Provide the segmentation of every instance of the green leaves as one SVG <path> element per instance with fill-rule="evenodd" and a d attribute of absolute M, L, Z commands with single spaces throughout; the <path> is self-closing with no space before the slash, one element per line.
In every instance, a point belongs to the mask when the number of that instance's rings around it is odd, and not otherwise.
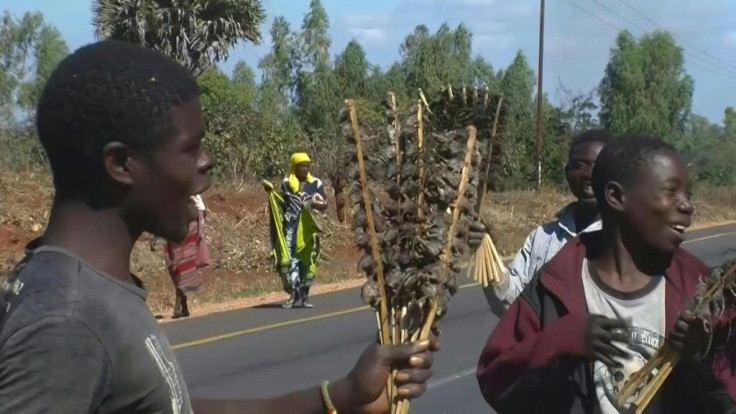
<path fill-rule="evenodd" d="M 241 41 L 245 40 L 258 44 L 261 40 L 260 26 L 266 15 L 260 0 L 152 0 L 143 2 L 138 0 L 95 0 L 93 4 L 93 20 L 97 38 L 110 38 L 137 43 L 160 51 L 177 60 L 189 69 L 197 77 L 213 64 L 227 59 L 231 49 Z"/>
<path fill-rule="evenodd" d="M 669 33 L 659 31 L 648 34 L 637 40 L 627 31 L 620 33 L 612 50 L 610 59 L 599 87 L 601 106 L 600 116 L 603 126 L 615 133 L 637 132 L 656 136 L 676 144 L 685 132 L 690 115 L 692 97 L 694 86 L 692 78 L 685 72 L 682 49 L 677 45 Z"/>

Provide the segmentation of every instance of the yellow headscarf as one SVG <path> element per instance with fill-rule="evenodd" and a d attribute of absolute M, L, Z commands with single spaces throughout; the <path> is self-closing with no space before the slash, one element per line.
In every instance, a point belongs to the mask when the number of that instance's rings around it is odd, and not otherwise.
<path fill-rule="evenodd" d="M 299 181 L 295 174 L 296 168 L 297 165 L 303 162 L 311 162 L 310 157 L 305 153 L 293 153 L 291 157 L 290 163 L 290 167 L 288 177 L 290 188 L 296 193 L 299 189 Z M 314 181 L 314 177 L 308 172 L 306 182 L 311 183 Z"/>

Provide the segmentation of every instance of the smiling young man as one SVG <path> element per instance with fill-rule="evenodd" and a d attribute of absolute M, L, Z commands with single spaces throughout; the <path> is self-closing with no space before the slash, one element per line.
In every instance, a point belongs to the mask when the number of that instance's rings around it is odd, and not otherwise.
<path fill-rule="evenodd" d="M 566 244 L 553 259 L 546 264 L 504 315 L 490 336 L 480 357 L 477 376 L 484 398 L 500 413 L 540 412 L 551 413 L 616 413 L 629 407 L 619 407 L 615 401 L 619 388 L 668 340 L 685 355 L 646 413 L 721 413 L 734 406 L 729 393 L 736 395 L 736 382 L 727 364 L 719 364 L 704 370 L 693 355 L 702 354 L 707 346 L 707 332 L 698 319 L 682 314 L 692 297 L 699 278 L 710 271 L 706 265 L 680 247 L 693 213 L 690 197 L 690 180 L 684 163 L 672 147 L 657 140 L 633 137 L 606 146 L 596 160 L 592 180 L 602 219 L 602 229 L 581 234 Z M 726 355 L 727 360 L 734 361 L 733 355 Z"/>
<path fill-rule="evenodd" d="M 135 242 L 145 230 L 164 239 L 180 242 L 187 236 L 188 224 L 198 216 L 190 196 L 204 192 L 210 184 L 208 173 L 214 163 L 201 143 L 205 133 L 196 81 L 181 65 L 157 52 L 124 42 L 104 41 L 80 48 L 60 63 L 47 82 L 37 108 L 37 127 L 40 140 L 47 153 L 54 179 L 55 193 L 48 224 L 43 236 L 28 246 L 27 255 L 4 284 L 0 299 L 0 411 L 11 413 L 124 413 L 143 414 L 240 413 L 325 413 L 334 407 L 342 413 L 382 413 L 388 410 L 387 398 L 381 397 L 392 366 L 398 366 L 399 394 L 415 399 L 426 389 L 435 341 L 395 347 L 372 345 L 363 353 L 354 369 L 342 380 L 272 399 L 217 401 L 191 400 L 169 343 L 145 303 L 146 293 L 140 280 L 130 273 L 130 255 Z"/>
<path fill-rule="evenodd" d="M 595 129 L 586 131 L 575 137 L 569 148 L 568 161 L 565 167 L 566 178 L 570 189 L 576 200 L 565 207 L 556 214 L 555 219 L 533 230 L 528 236 L 508 268 L 508 276 L 495 285 L 483 289 L 493 313 L 500 316 L 521 293 L 541 267 L 552 258 L 567 241 L 586 229 L 593 230 L 600 228 L 597 205 L 591 184 L 591 173 L 597 157 L 601 150 L 613 137 L 608 131 Z M 479 244 L 485 229 L 482 225 L 475 225 L 469 239 L 469 245 L 474 248 Z"/>

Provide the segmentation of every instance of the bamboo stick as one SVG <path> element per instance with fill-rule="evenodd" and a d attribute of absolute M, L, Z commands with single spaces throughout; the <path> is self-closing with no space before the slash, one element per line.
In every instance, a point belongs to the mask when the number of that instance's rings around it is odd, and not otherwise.
<path fill-rule="evenodd" d="M 498 277 L 496 283 L 500 283 L 502 279 L 506 277 L 507 270 L 503 262 L 503 260 L 498 253 L 494 243 L 493 243 L 492 239 L 489 235 L 488 238 L 493 257 L 498 269 Z"/>
<path fill-rule="evenodd" d="M 432 112 L 427 101 L 422 89 L 420 87 L 418 90 L 418 94 L 420 99 L 422 103 L 425 107 L 426 110 L 431 116 Z"/>
<path fill-rule="evenodd" d="M 453 207 L 451 224 L 447 234 L 448 238 L 443 254 L 439 280 L 442 285 L 445 281 L 449 270 L 453 244 L 455 239 L 456 226 L 465 196 L 465 190 L 467 185 L 472 155 L 476 140 L 476 128 L 472 125 L 467 127 L 469 137 L 467 142 L 466 151 L 458 187 L 458 195 Z M 428 339 L 438 308 L 438 297 L 431 298 L 431 305 L 424 324 L 421 331 L 420 339 Z"/>
<path fill-rule="evenodd" d="M 484 236 L 482 245 L 483 247 L 481 254 L 485 263 L 485 265 L 490 271 L 491 279 L 490 277 L 490 282 L 494 284 L 497 282 L 498 277 L 498 273 L 496 269 L 496 266 L 493 260 L 493 255 L 489 244 L 487 240 L 488 236 Z"/>
<path fill-rule="evenodd" d="M 484 285 L 484 288 L 488 284 L 489 280 L 488 270 L 485 265 L 482 255 L 482 251 L 475 254 L 475 260 L 476 266 L 479 275 L 478 282 Z"/>
<path fill-rule="evenodd" d="M 393 118 L 392 126 L 393 126 L 395 137 L 396 165 L 396 176 L 397 184 L 400 185 L 401 181 L 401 167 L 402 163 L 401 144 L 401 135 L 400 124 L 398 120 L 398 110 L 395 93 L 389 91 L 389 96 Z"/>
<path fill-rule="evenodd" d="M 419 191 L 417 202 L 417 219 L 420 225 L 420 230 L 423 226 L 421 225 L 424 221 L 424 211 L 423 207 L 424 201 L 425 168 L 424 163 L 424 148 L 423 117 L 423 107 L 421 100 L 417 99 L 417 134 L 418 156 Z"/>
<path fill-rule="evenodd" d="M 373 218 L 373 209 L 368 190 L 368 186 L 362 147 L 361 138 L 353 99 L 347 99 L 346 103 L 348 107 L 355 143 L 364 204 L 371 245 L 371 251 L 376 267 L 377 281 L 381 297 L 380 296 L 379 312 L 381 341 L 385 344 L 389 343 L 388 316 L 388 298 L 386 294 L 383 262 L 378 243 L 375 225 Z"/>

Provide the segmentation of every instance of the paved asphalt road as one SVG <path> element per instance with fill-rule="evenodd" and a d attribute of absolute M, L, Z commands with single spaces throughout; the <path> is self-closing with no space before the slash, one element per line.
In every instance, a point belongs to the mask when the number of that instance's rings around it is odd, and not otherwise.
<path fill-rule="evenodd" d="M 282 310 L 278 304 L 264 305 L 257 308 L 239 310 L 165 324 L 164 329 L 176 351 L 192 396 L 230 398 L 270 396 L 317 385 L 323 380 L 341 377 L 348 372 L 361 352 L 375 337 L 375 316 L 361 307 L 358 289 L 314 296 L 315 309 Z M 491 314 L 481 290 L 476 284 L 465 287 L 452 299 L 442 338 L 442 351 L 436 355 L 435 373 L 426 395 L 412 404 L 412 413 L 419 414 L 491 413 L 479 392 L 474 374 L 479 353 L 489 333 L 497 321 Z M 736 256 L 736 224 L 732 224 L 689 232 L 685 247 L 712 266 L 720 265 L 725 259 Z"/>

